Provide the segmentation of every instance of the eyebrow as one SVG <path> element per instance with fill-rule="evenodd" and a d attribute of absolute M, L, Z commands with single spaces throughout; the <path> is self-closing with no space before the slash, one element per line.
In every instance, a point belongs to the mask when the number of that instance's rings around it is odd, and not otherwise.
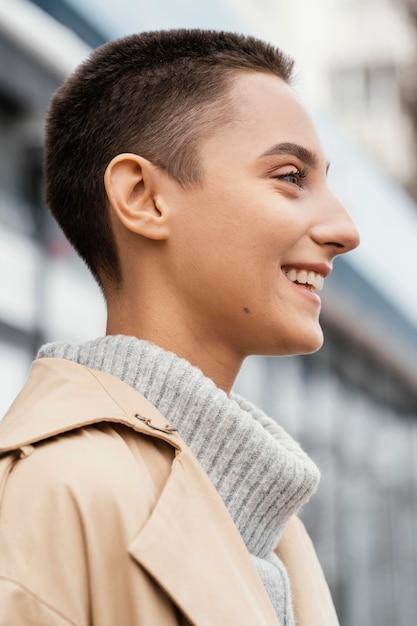
<path fill-rule="evenodd" d="M 310 167 L 315 168 L 318 166 L 318 158 L 316 154 L 309 149 L 296 143 L 288 142 L 285 142 L 276 144 L 260 155 L 260 158 L 278 155 L 293 155 Z M 326 172 L 328 169 L 330 164 L 328 162 L 327 165 Z"/>

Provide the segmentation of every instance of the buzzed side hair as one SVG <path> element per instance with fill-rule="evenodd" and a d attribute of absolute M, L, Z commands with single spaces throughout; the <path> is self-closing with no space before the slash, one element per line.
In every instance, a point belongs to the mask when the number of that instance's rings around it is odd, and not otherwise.
<path fill-rule="evenodd" d="M 196 29 L 182 30 L 146 32 L 110 42 L 97 49 L 69 78 L 56 92 L 51 103 L 47 120 L 45 154 L 46 199 L 53 214 L 69 241 L 87 265 L 100 286 L 111 285 L 116 288 L 121 282 L 121 273 L 109 216 L 108 204 L 103 179 L 108 164 L 118 154 L 129 152 L 143 156 L 184 186 L 198 184 L 202 177 L 198 150 L 201 140 L 230 117 L 230 92 L 236 76 L 243 71 L 271 73 L 289 83 L 292 75 L 293 61 L 274 46 L 252 37 L 231 33 Z"/>

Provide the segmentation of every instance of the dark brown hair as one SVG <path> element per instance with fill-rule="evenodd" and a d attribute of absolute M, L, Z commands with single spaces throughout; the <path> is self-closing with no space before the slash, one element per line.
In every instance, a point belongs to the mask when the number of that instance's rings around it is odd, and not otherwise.
<path fill-rule="evenodd" d="M 100 286 L 111 283 L 116 287 L 121 281 L 117 252 L 112 234 L 103 179 L 107 165 L 118 153 L 129 152 L 139 154 L 163 169 L 182 185 L 197 184 L 201 178 L 198 155 L 199 142 L 205 135 L 230 117 L 229 95 L 236 73 L 246 70 L 271 73 L 289 82 L 294 62 L 276 48 L 257 39 L 232 33 L 200 30 L 195 29 L 148 32 L 109 42 L 96 50 L 69 78 L 57 91 L 52 100 L 47 120 L 45 155 L 46 198 L 53 214 L 71 243 L 90 269 Z"/>

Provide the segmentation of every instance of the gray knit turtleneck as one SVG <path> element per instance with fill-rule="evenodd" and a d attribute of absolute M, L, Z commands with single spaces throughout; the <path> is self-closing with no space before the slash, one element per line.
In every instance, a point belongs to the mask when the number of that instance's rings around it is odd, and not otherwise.
<path fill-rule="evenodd" d="M 205 470 L 229 511 L 253 559 L 282 626 L 294 626 L 289 580 L 286 571 L 274 551 L 284 527 L 291 515 L 297 512 L 315 490 L 319 479 L 318 469 L 298 445 L 280 426 L 251 404 L 236 394 L 227 395 L 199 370 L 183 359 L 144 340 L 119 335 L 105 337 L 80 345 L 65 343 L 46 344 L 40 351 L 37 358 L 48 357 L 63 358 L 114 375 L 143 394 L 177 429 Z"/>

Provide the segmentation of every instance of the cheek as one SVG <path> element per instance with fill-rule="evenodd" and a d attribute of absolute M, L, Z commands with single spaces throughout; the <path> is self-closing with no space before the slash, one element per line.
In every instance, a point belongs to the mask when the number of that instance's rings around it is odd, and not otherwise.
<path fill-rule="evenodd" d="M 249 240 L 247 246 L 248 254 L 255 260 L 264 264 L 264 271 L 268 273 L 268 269 L 280 268 L 288 257 L 289 253 L 293 251 L 300 242 L 305 233 L 304 229 L 300 228 L 299 224 L 286 213 L 283 217 L 281 211 L 280 214 L 276 215 L 257 223 L 252 224 L 249 233 Z"/>

